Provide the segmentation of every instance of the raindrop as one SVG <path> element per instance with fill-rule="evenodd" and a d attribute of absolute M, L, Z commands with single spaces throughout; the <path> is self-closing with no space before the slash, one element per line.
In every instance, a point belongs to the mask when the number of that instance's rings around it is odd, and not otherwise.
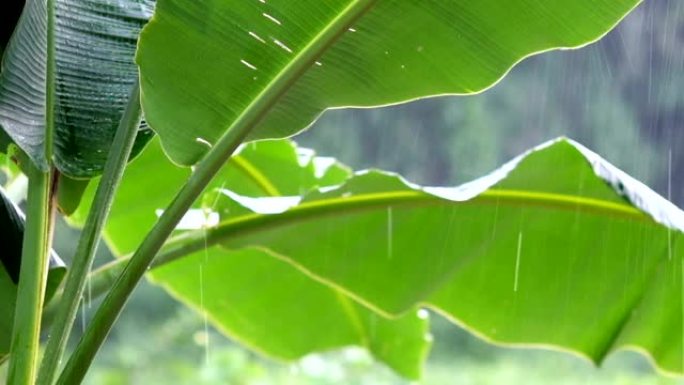
<path fill-rule="evenodd" d="M 199 264 L 199 269 L 200 291 L 200 307 L 204 322 L 204 334 L 206 337 L 205 346 L 204 344 L 205 350 L 205 364 L 209 367 L 210 357 L 209 348 L 210 342 L 208 326 L 208 320 L 207 313 L 204 306 L 204 298 L 203 275 L 203 264 Z"/>
<path fill-rule="evenodd" d="M 240 62 L 247 67 L 253 70 L 257 70 L 257 67 L 243 59 L 241 59 Z"/>
<path fill-rule="evenodd" d="M 357 30 L 353 28 L 349 27 L 351 28 L 348 28 L 348 31 L 353 32 L 357 32 Z"/>
<path fill-rule="evenodd" d="M 200 137 L 197 137 L 196 140 L 196 142 L 203 144 L 210 148 L 214 147 L 213 146 L 210 142 Z"/>
<path fill-rule="evenodd" d="M 281 48 L 289 53 L 292 53 L 292 51 L 287 45 L 276 39 L 273 39 L 273 42 Z"/>
<path fill-rule="evenodd" d="M 671 179 L 672 175 L 672 151 L 670 147 L 668 150 L 668 179 L 667 188 L 668 200 L 671 200 L 671 187 L 672 183 Z"/>
<path fill-rule="evenodd" d="M 422 52 L 424 49 L 424 47 L 422 46 L 418 46 L 416 49 L 417 52 Z"/>
<path fill-rule="evenodd" d="M 207 337 L 204 333 L 203 331 L 198 331 L 193 334 L 193 339 L 195 343 L 199 346 L 205 346 L 207 341 Z"/>
<path fill-rule="evenodd" d="M 667 193 L 667 197 L 670 202 L 671 200 L 671 185 L 672 163 L 672 151 L 670 147 L 668 150 L 668 170 Z M 667 227 L 668 235 L 668 260 L 672 260 L 672 230 L 670 226 Z"/>
<path fill-rule="evenodd" d="M 422 308 L 418 310 L 417 313 L 418 318 L 424 320 L 429 318 L 429 313 L 426 309 L 422 309 Z"/>
<path fill-rule="evenodd" d="M 522 232 L 519 232 L 518 237 L 517 247 L 516 260 L 515 267 L 514 282 L 513 291 L 516 292 L 518 291 L 519 268 L 520 266 L 521 249 L 522 243 Z"/>
<path fill-rule="evenodd" d="M 318 66 L 322 66 L 322 63 L 318 61 L 317 61 L 314 63 Z"/>
<path fill-rule="evenodd" d="M 393 241 L 393 226 L 392 211 L 392 207 L 388 207 L 387 210 L 387 253 L 388 259 L 392 259 L 393 249 L 392 251 Z"/>
<path fill-rule="evenodd" d="M 279 20 L 272 16 L 266 13 L 262 13 L 263 16 L 275 23 L 279 25 L 281 25 L 281 22 Z"/>
<path fill-rule="evenodd" d="M 249 31 L 248 34 L 255 39 L 262 43 L 266 43 L 266 41 L 260 37 L 260 36 L 255 33 L 251 31 Z"/>
<path fill-rule="evenodd" d="M 204 261 L 205 263 L 208 262 L 209 255 L 208 252 L 208 232 L 207 227 L 205 227 L 203 233 L 204 237 Z M 217 193 L 217 199 L 219 195 Z"/>

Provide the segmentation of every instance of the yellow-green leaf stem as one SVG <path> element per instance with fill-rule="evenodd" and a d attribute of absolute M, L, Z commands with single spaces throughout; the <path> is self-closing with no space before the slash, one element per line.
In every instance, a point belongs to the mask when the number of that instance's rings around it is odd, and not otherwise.
<path fill-rule="evenodd" d="M 112 204 L 113 198 L 123 174 L 136 137 L 141 119 L 140 92 L 137 81 L 132 88 L 128 104 L 120 123 L 101 179 L 83 231 L 80 238 L 67 279 L 65 286 L 63 298 L 58 309 L 47 344 L 38 380 L 38 384 L 51 385 L 64 352 L 69 335 L 73 325 L 86 282 L 100 238 L 101 232 L 104 226 Z"/>

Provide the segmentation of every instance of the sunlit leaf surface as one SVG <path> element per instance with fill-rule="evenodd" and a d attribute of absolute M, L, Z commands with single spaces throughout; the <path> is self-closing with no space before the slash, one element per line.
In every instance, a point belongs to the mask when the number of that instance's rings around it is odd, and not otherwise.
<path fill-rule="evenodd" d="M 418 379 L 431 342 L 428 333 L 427 312 L 415 310 L 397 319 L 386 319 L 360 305 L 335 289 L 322 285 L 286 263 L 261 250 L 255 249 L 230 251 L 215 246 L 153 271 L 153 282 L 161 285 L 175 297 L 208 318 L 217 329 L 246 346 L 265 355 L 279 359 L 292 360 L 310 353 L 355 345 L 365 348 L 379 360 L 407 378 Z M 205 196 L 181 223 L 181 227 L 197 229 L 210 224 L 213 214 L 218 221 L 218 192 L 228 189 L 252 198 L 290 196 L 305 193 L 315 188 L 341 184 L 351 175 L 349 169 L 330 158 L 317 157 L 311 150 L 298 148 L 289 140 L 257 142 L 244 146 L 221 171 Z M 132 252 L 155 222 L 158 211 L 166 205 L 189 174 L 189 170 L 175 166 L 168 161 L 156 140 L 127 169 L 105 231 L 106 242 L 119 256 Z M 233 205 L 230 210 L 223 201 L 219 211 L 236 215 L 247 212 L 241 205 Z M 87 207 L 85 203 L 70 220 L 83 224 Z M 88 187 L 84 200 L 92 199 L 95 186 Z M 140 189 L 142 184 L 148 187 L 143 195 Z"/>
<path fill-rule="evenodd" d="M 684 227 L 684 212 L 577 143 L 564 139 L 541 145 L 485 177 L 457 188 L 420 188 L 393 175 L 376 172 L 359 173 L 336 190 L 307 194 L 299 205 L 277 215 L 247 214 L 229 217 L 216 228 L 205 233 L 209 245 L 221 240 L 228 249 L 261 246 L 311 275 L 385 314 L 402 314 L 418 304 L 432 308 L 487 340 L 501 343 L 566 349 L 598 362 L 618 348 L 635 348 L 652 356 L 660 369 L 682 373 L 682 295 L 683 289 L 681 231 Z M 227 196 L 216 205 L 230 207 L 237 203 Z"/>
<path fill-rule="evenodd" d="M 340 184 L 350 176 L 350 170 L 330 158 L 315 157 L 311 150 L 298 148 L 289 140 L 256 142 L 242 147 L 218 174 L 207 189 L 226 188 L 239 194 L 253 197 L 281 195 L 287 196 L 301 194 L 316 187 Z M 115 254 L 122 255 L 133 252 L 156 221 L 160 211 L 167 206 L 191 173 L 191 169 L 175 166 L 164 155 L 157 139 L 154 139 L 138 157 L 127 168 L 116 197 L 104 235 Z M 87 188 L 81 205 L 68 219 L 73 225 L 84 226 L 99 179 L 95 178 Z M 205 217 L 202 213 L 202 199 L 191 212 L 200 214 L 200 219 Z M 202 226 L 203 221 L 199 220 L 194 227 Z M 210 207 L 214 202 L 204 202 Z"/>
<path fill-rule="evenodd" d="M 471 94 L 492 85 L 515 63 L 528 55 L 557 47 L 577 47 L 599 38 L 637 4 L 639 0 L 507 1 L 489 0 L 371 1 L 329 0 L 210 1 L 159 0 L 153 19 L 142 32 L 137 58 L 141 71 L 143 108 L 148 122 L 161 137 L 164 148 L 174 161 L 186 165 L 195 163 L 239 117 L 267 98 L 274 101 L 267 109 L 267 115 L 256 117 L 252 138 L 284 137 L 302 129 L 326 108 L 349 106 L 370 106 L 394 103 L 436 94 Z M 339 27 L 343 33 L 335 39 L 325 41 L 325 32 Z M 351 25 L 340 25 L 341 18 L 350 13 L 359 14 Z"/>
<path fill-rule="evenodd" d="M 191 306 L 197 307 L 203 285 L 198 284 L 201 266 L 233 266 L 224 270 L 215 268 L 217 282 L 203 281 L 204 287 L 229 287 L 246 277 L 264 276 L 256 287 L 243 287 L 244 292 L 260 293 L 260 300 L 271 308 L 280 294 L 270 286 L 277 274 L 266 273 L 272 269 L 287 269 L 274 260 L 290 263 L 292 279 L 301 282 L 297 270 L 383 316 L 412 315 L 417 307 L 430 307 L 483 338 L 498 343 L 568 350 L 597 362 L 616 349 L 633 348 L 652 356 L 661 370 L 681 373 L 682 343 L 680 338 L 682 317 L 682 286 L 681 231 L 684 227 L 684 212 L 576 142 L 560 139 L 538 146 L 484 177 L 456 188 L 420 187 L 391 174 L 375 171 L 359 172 L 345 182 L 285 198 L 262 195 L 259 199 L 232 192 L 228 183 L 206 192 L 203 207 L 220 216 L 220 224 L 184 233 L 180 240 L 197 252 L 187 259 L 162 258 L 156 279 Z M 243 329 L 237 318 L 217 316 L 243 305 L 232 289 L 214 304 L 208 312 L 218 327 L 252 347 L 274 355 L 289 342 L 271 341 L 264 346 L 254 341 L 261 331 Z M 123 226 L 107 231 L 111 244 L 129 237 Z M 380 357 L 400 372 L 412 366 L 396 366 L 395 361 Z M 330 342 L 311 340 L 311 348 Z M 275 174 L 271 183 L 277 185 L 282 174 Z M 254 255 L 247 264 L 239 255 Z"/>
<path fill-rule="evenodd" d="M 300 358 L 310 353 L 348 346 L 361 346 L 399 373 L 409 378 L 419 379 L 431 340 L 428 331 L 427 311 L 414 309 L 398 319 L 389 320 L 365 308 L 338 291 L 314 281 L 291 265 L 257 249 L 244 249 L 234 253 L 215 247 L 154 270 L 151 274 L 154 282 L 158 282 L 176 297 L 202 314 L 206 312 L 213 325 L 245 346 L 271 357 L 290 360 Z"/>

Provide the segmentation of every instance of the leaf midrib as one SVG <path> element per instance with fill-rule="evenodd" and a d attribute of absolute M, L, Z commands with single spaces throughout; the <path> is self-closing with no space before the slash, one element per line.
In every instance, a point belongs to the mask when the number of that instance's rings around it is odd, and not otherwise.
<path fill-rule="evenodd" d="M 256 167 L 248 160 L 244 157 L 238 154 L 236 154 L 229 159 L 235 167 L 239 170 L 248 178 L 265 194 L 272 197 L 280 196 L 281 194 L 277 187 L 272 182 L 260 169 Z"/>
<path fill-rule="evenodd" d="M 310 202 L 305 202 L 289 210 L 279 214 L 248 214 L 227 220 L 210 229 L 203 229 L 187 232 L 170 239 L 152 264 L 151 268 L 157 268 L 200 250 L 217 244 L 230 237 L 237 237 L 326 216 L 354 215 L 361 211 L 383 209 L 387 207 L 408 206 L 418 207 L 438 204 L 449 205 L 476 205 L 481 204 L 512 205 L 544 207 L 575 212 L 579 211 L 597 215 L 606 215 L 658 225 L 650 216 L 632 206 L 600 199 L 553 193 L 520 190 L 498 189 L 490 189 L 469 200 L 457 201 L 447 199 L 416 190 L 389 191 L 380 193 L 359 194 L 349 197 L 333 197 Z M 127 256 L 111 262 L 93 272 L 94 291 L 98 294 L 107 290 L 120 270 L 126 265 L 131 257 Z"/>
<path fill-rule="evenodd" d="M 402 206 L 455 205 L 502 205 L 536 207 L 542 207 L 560 210 L 610 216 L 648 223 L 657 224 L 651 217 L 633 206 L 599 199 L 562 194 L 521 190 L 489 189 L 471 199 L 462 201 L 451 200 L 416 190 L 393 191 L 359 194 L 347 197 L 333 197 L 303 203 L 279 214 L 263 214 L 251 213 L 229 219 L 212 228 L 189 232 L 171 239 L 165 248 L 155 260 L 153 266 L 158 267 L 190 253 L 201 249 L 207 245 L 213 245 L 229 239 L 269 230 L 278 227 L 328 216 L 340 216 L 353 215 L 359 212 Z"/>

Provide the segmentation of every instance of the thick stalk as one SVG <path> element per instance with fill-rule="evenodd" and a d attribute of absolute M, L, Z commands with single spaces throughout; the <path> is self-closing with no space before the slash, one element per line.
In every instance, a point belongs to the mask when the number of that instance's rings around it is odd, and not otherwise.
<path fill-rule="evenodd" d="M 260 93 L 231 125 L 199 164 L 191 176 L 137 250 L 95 314 L 58 381 L 62 385 L 75 385 L 80 384 L 97 352 L 108 334 L 131 293 L 149 266 L 153 259 L 182 217 L 206 186 L 252 129 L 257 125 L 266 114 L 312 65 L 325 50 L 347 31 L 351 25 L 374 5 L 377 0 L 354 0 L 324 29 L 307 44 L 293 59 Z"/>
<path fill-rule="evenodd" d="M 22 250 L 20 275 L 19 279 L 10 356 L 8 385 L 34 385 L 38 364 L 39 341 L 41 322 L 41 313 L 43 306 L 46 282 L 50 244 L 51 211 L 50 207 L 51 173 L 44 173 L 31 164 L 28 171 L 29 185 L 27 201 L 28 206 Z"/>
<path fill-rule="evenodd" d="M 101 178 L 83 231 L 81 235 L 65 285 L 64 293 L 55 317 L 45 351 L 38 378 L 38 385 L 50 385 L 53 381 L 60 363 L 71 331 L 75 320 L 78 308 L 99 241 L 102 230 L 110 211 L 114 195 L 121 179 L 136 137 L 141 118 L 139 83 L 136 81 L 130 94 L 128 103 L 120 122 Z"/>
<path fill-rule="evenodd" d="M 44 119 L 45 127 L 44 150 L 47 163 L 47 168 L 41 170 L 31 162 L 27 163 L 29 182 L 27 201 L 27 215 L 22 248 L 21 265 L 13 327 L 8 378 L 8 385 L 34 385 L 38 367 L 39 342 L 41 326 L 41 320 L 47 276 L 49 253 L 51 247 L 52 223 L 54 216 L 54 207 L 52 203 L 53 172 L 51 168 L 53 136 L 54 131 L 56 58 L 55 35 L 56 18 L 55 13 L 55 0 L 46 0 L 47 17 L 46 34 L 45 113 Z"/>

